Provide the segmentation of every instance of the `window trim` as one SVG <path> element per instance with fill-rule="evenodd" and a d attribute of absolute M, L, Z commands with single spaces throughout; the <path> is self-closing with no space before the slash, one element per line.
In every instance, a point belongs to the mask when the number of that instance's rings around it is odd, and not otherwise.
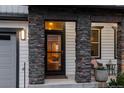
<path fill-rule="evenodd" d="M 98 56 L 92 56 L 91 54 L 91 57 L 95 57 L 97 59 L 101 59 L 101 31 L 104 26 L 92 26 L 91 29 L 91 36 L 92 34 L 92 30 L 97 30 L 98 32 Z M 92 41 L 91 44 L 93 43 Z"/>
<path fill-rule="evenodd" d="M 112 28 L 114 31 L 114 59 L 117 59 L 118 55 L 117 57 L 117 27 L 116 26 L 112 26 Z"/>

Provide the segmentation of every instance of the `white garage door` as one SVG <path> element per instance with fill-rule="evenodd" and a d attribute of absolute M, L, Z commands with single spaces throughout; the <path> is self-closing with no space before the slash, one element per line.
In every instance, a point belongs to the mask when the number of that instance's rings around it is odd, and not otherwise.
<path fill-rule="evenodd" d="M 16 36 L 13 34 L 0 34 L 0 85 L 1 89 L 3 87 L 5 88 L 10 87 L 8 88 L 12 87 L 16 87 Z"/>

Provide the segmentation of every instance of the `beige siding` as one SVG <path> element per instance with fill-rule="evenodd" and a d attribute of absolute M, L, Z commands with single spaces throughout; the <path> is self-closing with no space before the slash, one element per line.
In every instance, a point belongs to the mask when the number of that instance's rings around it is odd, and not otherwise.
<path fill-rule="evenodd" d="M 65 42 L 66 46 L 66 73 L 67 77 L 69 75 L 74 75 L 75 73 L 75 22 L 66 22 L 66 31 L 65 29 L 66 35 L 66 44 Z"/>
<path fill-rule="evenodd" d="M 114 57 L 114 31 L 112 27 L 112 26 L 116 26 L 117 28 L 117 24 L 115 23 L 92 23 L 92 26 L 104 26 L 104 27 L 101 32 L 101 59 L 98 59 L 98 61 L 104 64 L 104 65 L 108 63 L 109 62 L 109 58 L 110 59 L 113 61 L 111 62 L 117 64 L 117 61 Z"/>
<path fill-rule="evenodd" d="M 26 87 L 27 87 L 29 83 L 28 72 L 29 74 L 29 70 L 28 67 L 29 69 L 28 65 L 29 67 L 28 53 L 28 22 L 26 21 L 20 21 L 22 22 L 18 21 L 0 21 L 0 27 L 3 28 L 1 27 L 14 28 L 24 28 L 27 32 L 27 37 L 26 41 L 22 41 L 20 38 L 19 44 L 20 43 L 19 47 L 20 46 L 19 50 L 20 48 L 19 52 L 20 50 L 19 54 L 20 52 L 19 56 L 20 54 L 19 59 L 19 87 L 24 87 L 24 69 L 23 71 L 24 66 L 24 62 L 26 62 Z"/>
<path fill-rule="evenodd" d="M 0 5 L 0 13 L 11 13 L 24 14 L 28 14 L 28 6 L 14 5 Z"/>

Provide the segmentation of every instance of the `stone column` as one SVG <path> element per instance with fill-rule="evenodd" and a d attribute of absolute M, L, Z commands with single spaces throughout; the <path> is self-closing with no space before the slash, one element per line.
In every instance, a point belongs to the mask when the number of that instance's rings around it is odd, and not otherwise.
<path fill-rule="evenodd" d="M 77 24 L 76 39 L 76 74 L 75 79 L 77 83 L 90 82 L 91 80 L 91 62 L 90 64 L 91 58 L 91 45 L 90 41 L 91 29 L 91 24 L 90 17 L 88 15 L 84 16 L 85 15 L 82 15 L 78 16 Z"/>
<path fill-rule="evenodd" d="M 34 15 L 29 14 L 29 83 L 32 84 L 40 84 L 44 83 L 44 73 L 45 75 L 44 70 L 45 66 L 44 65 L 44 59 L 45 53 L 44 42 L 45 38 L 44 40 L 45 36 L 44 38 L 44 22 L 42 16 L 34 14 Z"/>
<path fill-rule="evenodd" d="M 117 34 L 117 73 L 120 73 L 121 71 L 121 23 L 118 23 Z"/>
<path fill-rule="evenodd" d="M 123 72 L 124 72 L 124 18 L 119 25 L 118 28 L 119 26 L 118 33 L 118 73 Z"/>

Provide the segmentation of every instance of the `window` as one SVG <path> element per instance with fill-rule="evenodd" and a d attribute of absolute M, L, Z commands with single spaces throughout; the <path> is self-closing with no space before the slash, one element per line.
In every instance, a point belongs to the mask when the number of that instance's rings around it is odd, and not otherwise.
<path fill-rule="evenodd" d="M 0 40 L 10 40 L 10 35 L 0 35 Z"/>
<path fill-rule="evenodd" d="M 56 21 L 45 21 L 45 30 L 53 30 L 60 31 L 64 30 L 64 24 L 65 26 L 64 22 Z"/>
<path fill-rule="evenodd" d="M 104 28 L 102 27 L 92 27 L 91 32 L 91 56 L 96 58 L 100 58 L 101 56 L 101 28 Z"/>

